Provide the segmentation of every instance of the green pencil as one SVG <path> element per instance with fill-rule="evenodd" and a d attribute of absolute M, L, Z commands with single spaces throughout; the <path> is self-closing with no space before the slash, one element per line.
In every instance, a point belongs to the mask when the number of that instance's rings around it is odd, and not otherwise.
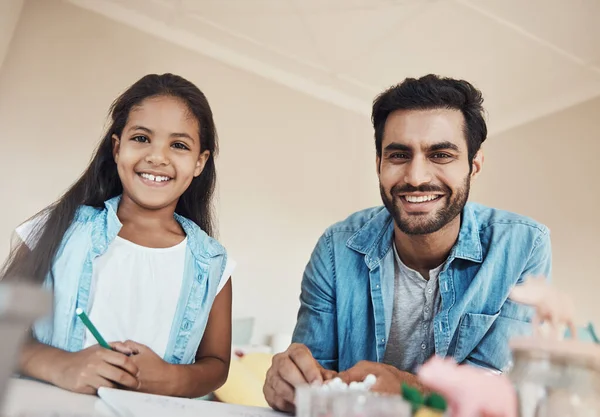
<path fill-rule="evenodd" d="M 81 308 L 77 308 L 76 311 L 77 316 L 79 317 L 87 328 L 95 338 L 99 344 L 101 346 L 107 349 L 112 350 L 112 348 L 105 340 L 101 335 L 96 328 L 92 323 L 86 314 Z"/>

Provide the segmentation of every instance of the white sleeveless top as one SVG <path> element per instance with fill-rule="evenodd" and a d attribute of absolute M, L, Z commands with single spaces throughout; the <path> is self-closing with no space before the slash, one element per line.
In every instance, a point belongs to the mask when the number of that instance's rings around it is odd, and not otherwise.
<path fill-rule="evenodd" d="M 90 319 L 107 342 L 131 340 L 146 345 L 161 357 L 165 354 L 174 317 L 180 294 L 184 272 L 187 238 L 177 245 L 167 248 L 150 248 L 139 245 L 117 236 L 105 253 L 94 260 L 88 314 Z M 38 223 L 47 220 L 34 218 L 18 227 L 15 233 L 31 248 L 37 243 L 32 241 L 31 233 Z M 225 286 L 236 266 L 236 262 L 228 257 L 227 263 L 219 284 L 217 294 Z M 98 343 L 92 334 L 86 329 L 84 348 Z"/>
<path fill-rule="evenodd" d="M 177 245 L 169 248 L 150 248 L 141 246 L 117 236 L 105 253 L 94 260 L 92 283 L 88 313 L 90 319 L 107 342 L 132 340 L 150 347 L 159 357 L 164 357 L 168 342 L 172 323 L 180 294 L 185 264 L 187 238 Z M 218 287 L 218 293 L 225 286 L 235 268 L 235 261 L 229 258 Z M 98 343 L 87 329 L 84 348 Z"/>
<path fill-rule="evenodd" d="M 117 236 L 104 254 L 94 260 L 92 283 L 89 307 L 89 318 L 107 342 L 132 340 L 150 347 L 159 357 L 164 357 L 168 342 L 172 323 L 180 294 L 185 264 L 187 238 L 177 245 L 169 248 L 150 248 L 141 246 Z M 225 286 L 235 268 L 235 261 L 229 258 L 218 287 L 218 293 Z M 84 348 L 98 343 L 87 329 Z"/>

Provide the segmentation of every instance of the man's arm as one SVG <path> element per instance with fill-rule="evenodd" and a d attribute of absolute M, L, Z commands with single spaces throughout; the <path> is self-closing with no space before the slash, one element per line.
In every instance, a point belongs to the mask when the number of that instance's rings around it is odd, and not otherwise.
<path fill-rule="evenodd" d="M 324 368 L 337 371 L 338 367 L 336 306 L 335 301 L 335 269 L 333 261 L 333 251 L 331 245 L 331 236 L 326 233 L 319 239 L 303 275 L 300 299 L 301 304 L 297 318 L 297 322 L 291 342 L 302 344 L 308 347 L 314 357 Z"/>
<path fill-rule="evenodd" d="M 531 333 L 531 320 L 534 310 L 530 307 L 507 299 L 490 328 L 479 344 L 467 357 L 463 363 L 485 368 L 500 372 L 504 371 L 510 362 L 510 350 L 508 344 L 509 340 L 513 337 Z M 524 283 L 529 277 L 542 276 L 549 280 L 551 279 L 552 256 L 549 232 L 547 230 L 538 234 L 524 269 L 518 279 L 516 285 Z"/>
<path fill-rule="evenodd" d="M 271 367 L 267 373 L 263 390 L 267 403 L 274 409 L 287 412 L 295 412 L 295 387 L 302 384 L 320 382 L 332 378 L 337 367 L 337 342 L 335 296 L 335 271 L 329 237 L 326 232 L 319 240 L 312 254 L 303 276 L 300 300 L 301 304 L 291 346 L 285 351 L 274 356 Z"/>
<path fill-rule="evenodd" d="M 526 278 L 533 276 L 543 276 L 550 280 L 552 267 L 552 254 L 550 236 L 549 232 L 546 228 L 545 232 L 540 232 L 540 233 L 535 242 L 526 266 L 517 283 L 517 285 L 522 283 Z"/>

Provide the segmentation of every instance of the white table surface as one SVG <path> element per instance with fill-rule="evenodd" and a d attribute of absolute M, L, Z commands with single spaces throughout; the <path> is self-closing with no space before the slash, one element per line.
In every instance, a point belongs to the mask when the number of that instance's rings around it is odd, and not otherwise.
<path fill-rule="evenodd" d="M 105 403 L 96 396 L 79 394 L 74 393 L 43 383 L 31 380 L 13 378 L 10 383 L 9 388 L 5 396 L 0 416 L 5 417 L 115 417 L 115 415 Z"/>
<path fill-rule="evenodd" d="M 107 402 L 96 396 L 73 393 L 48 384 L 27 379 L 12 378 L 0 411 L 0 417 L 118 417 L 107 404 Z M 228 416 L 279 417 L 284 415 L 267 408 L 247 407 L 242 406 L 201 401 L 195 401 L 192 409 L 187 402 L 185 411 L 177 402 L 183 399 L 173 399 L 177 406 L 171 409 L 181 416 L 194 416 L 198 415 L 208 417 Z M 152 416 L 169 417 L 175 416 L 164 416 L 164 410 L 157 406 L 149 406 L 142 401 L 138 400 L 133 402 L 131 406 L 136 406 L 136 411 L 129 410 L 130 413 L 144 417 Z M 129 393 L 135 396 L 145 394 Z"/>

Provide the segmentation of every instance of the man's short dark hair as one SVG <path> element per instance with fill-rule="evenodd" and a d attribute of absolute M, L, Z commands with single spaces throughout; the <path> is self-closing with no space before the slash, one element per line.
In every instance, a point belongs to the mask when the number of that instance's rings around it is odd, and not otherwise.
<path fill-rule="evenodd" d="M 468 157 L 471 162 L 487 136 L 487 126 L 484 118 L 483 99 L 481 92 L 467 81 L 442 77 L 430 74 L 417 79 L 413 78 L 406 78 L 403 82 L 388 89 L 382 93 L 374 100 L 372 114 L 372 122 L 374 127 L 377 155 L 381 157 L 384 129 L 387 118 L 394 111 L 403 110 L 457 109 L 461 111 L 465 120 L 464 131 L 468 149 Z"/>

